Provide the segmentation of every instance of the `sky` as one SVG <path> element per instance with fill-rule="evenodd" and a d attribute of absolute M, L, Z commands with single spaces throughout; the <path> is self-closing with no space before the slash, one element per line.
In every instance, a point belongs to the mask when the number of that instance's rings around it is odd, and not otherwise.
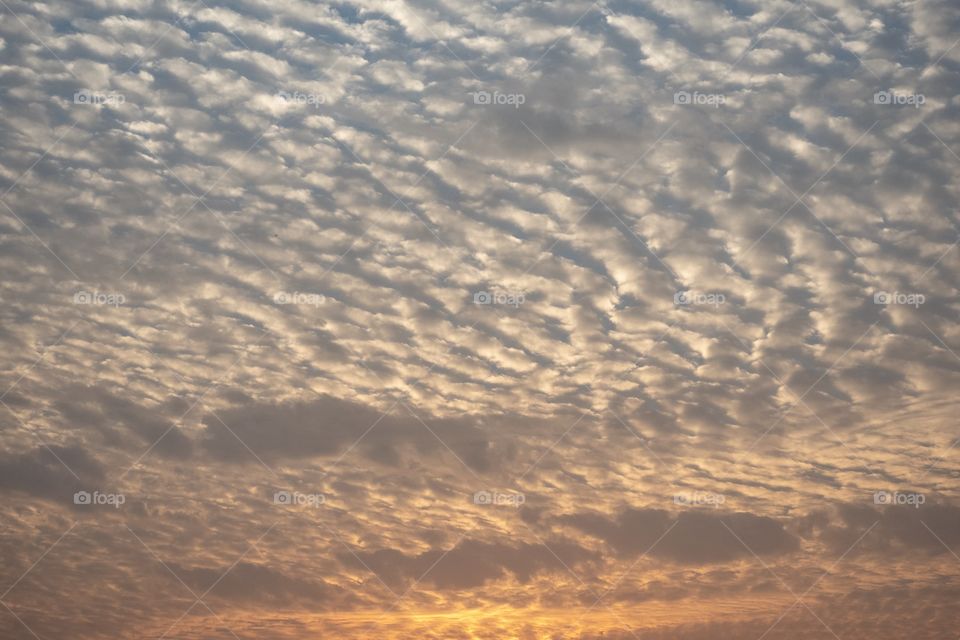
<path fill-rule="evenodd" d="M 508 1 L 479 0 L 0 0 L 0 639 L 277 639 L 881 640 L 954 637 L 960 624 L 960 431 L 960 301 L 960 6 L 950 0 Z"/>

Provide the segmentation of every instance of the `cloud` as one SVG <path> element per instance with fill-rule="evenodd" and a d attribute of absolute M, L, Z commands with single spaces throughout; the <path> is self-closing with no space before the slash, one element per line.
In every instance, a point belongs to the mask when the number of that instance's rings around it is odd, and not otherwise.
<path fill-rule="evenodd" d="M 277 460 L 344 455 L 354 446 L 369 460 L 392 466 L 400 465 L 405 454 L 442 457 L 449 452 L 471 469 L 483 472 L 506 462 L 496 454 L 506 451 L 506 447 L 495 447 L 491 439 L 492 434 L 468 419 L 440 419 L 419 413 L 404 405 L 391 415 L 361 404 L 329 397 L 322 397 L 313 401 L 283 404 L 257 404 L 232 408 L 204 416 L 202 446 L 212 457 L 235 462 L 255 462 L 251 449 L 259 456 Z"/>
<path fill-rule="evenodd" d="M 746 513 L 715 514 L 703 511 L 687 511 L 674 515 L 663 509 L 624 509 L 614 519 L 597 513 L 585 512 L 562 516 L 561 522 L 602 540 L 618 554 L 629 558 L 648 553 L 652 556 L 684 564 L 700 564 L 728 562 L 746 556 L 784 555 L 799 549 L 799 541 L 787 532 L 782 524 L 773 519 Z"/>
<path fill-rule="evenodd" d="M 170 569 L 199 595 L 208 593 L 210 597 L 262 608 L 296 608 L 305 607 L 313 609 L 329 607 L 338 590 L 320 580 L 304 580 L 289 576 L 268 566 L 247 562 L 239 562 L 235 566 L 215 567 L 183 567 L 173 563 Z"/>
<path fill-rule="evenodd" d="M 47 445 L 21 452 L 5 452 L 0 458 L 0 488 L 17 491 L 59 502 L 65 505 L 72 503 L 73 492 L 94 486 L 106 477 L 105 468 L 86 450 L 78 446 Z"/>
<path fill-rule="evenodd" d="M 340 554 L 341 561 L 350 566 L 367 568 L 389 585 L 406 586 L 420 580 L 440 590 L 463 590 L 482 586 L 491 581 L 504 578 L 508 574 L 522 584 L 528 583 L 535 575 L 546 572 L 560 573 L 597 558 L 596 554 L 569 540 L 555 539 L 543 544 L 526 544 L 514 545 L 465 539 L 448 549 L 431 549 L 411 556 L 393 548 L 360 552 L 354 555 Z"/>
<path fill-rule="evenodd" d="M 917 553 L 936 555 L 949 554 L 960 542 L 958 527 L 960 523 L 960 508 L 950 503 L 931 500 L 927 503 L 925 495 L 923 504 L 905 504 L 882 507 L 853 503 L 840 504 L 830 509 L 814 511 L 800 520 L 806 535 L 819 537 L 833 554 L 851 553 L 856 554 L 889 554 L 892 558 L 912 555 Z M 922 494 L 904 491 L 903 495 L 917 496 Z"/>
<path fill-rule="evenodd" d="M 785 608 L 850 550 L 818 586 L 809 607 L 843 638 L 941 637 L 951 628 L 957 581 L 946 547 L 957 551 L 955 394 L 960 378 L 958 330 L 958 12 L 951 2 L 750 2 L 711 4 L 673 0 L 548 3 L 405 2 L 273 3 L 9 0 L 0 22 L 3 83 L 0 119 L 0 347 L 0 484 L 7 527 L 0 554 L 22 573 L 43 558 L 4 600 L 41 637 L 86 638 L 163 634 L 182 611 L 165 571 L 121 523 L 128 522 L 199 591 L 237 562 L 215 589 L 217 616 L 185 616 L 168 635 L 269 637 L 612 637 L 631 624 L 638 638 L 760 637 Z M 68 536 L 71 491 L 97 488 L 129 496 L 123 509 L 88 509 Z M 799 604 L 766 637 L 813 638 L 831 634 Z M 878 485 L 913 488 L 931 499 L 924 506 L 880 508 L 869 499 Z M 725 496 L 723 509 L 679 509 L 670 497 L 681 490 Z M 477 490 L 523 493 L 523 509 L 469 502 Z M 281 490 L 324 495 L 321 505 L 274 504 Z M 28 633 L 14 616 L 0 616 L 0 637 Z M 278 533 L 241 555 L 274 522 Z M 388 591 L 415 585 L 403 605 Z"/>

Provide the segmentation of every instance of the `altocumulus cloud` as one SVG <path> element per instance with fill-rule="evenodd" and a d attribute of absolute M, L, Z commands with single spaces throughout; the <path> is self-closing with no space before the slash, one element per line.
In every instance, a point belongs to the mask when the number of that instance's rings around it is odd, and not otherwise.
<path fill-rule="evenodd" d="M 829 629 L 846 638 L 944 634 L 957 588 L 956 389 L 960 379 L 957 188 L 960 10 L 950 2 L 701 2 L 438 3 L 95 0 L 84 3 L 8 0 L 0 16 L 0 266 L 0 339 L 5 354 L 0 419 L 6 591 L 0 637 L 108 638 L 120 633 L 207 638 L 224 629 L 239 637 L 343 636 L 453 634 L 589 637 L 591 632 L 647 638 L 821 637 Z M 497 620 L 423 622 L 418 613 L 492 609 Z M 120 509 L 73 503 L 78 490 L 126 496 Z M 470 501 L 478 490 L 525 496 L 522 508 Z M 877 491 L 925 496 L 920 506 L 877 503 Z M 272 499 L 282 491 L 325 499 L 290 505 Z M 721 504 L 676 503 L 679 494 L 723 497 Z"/>

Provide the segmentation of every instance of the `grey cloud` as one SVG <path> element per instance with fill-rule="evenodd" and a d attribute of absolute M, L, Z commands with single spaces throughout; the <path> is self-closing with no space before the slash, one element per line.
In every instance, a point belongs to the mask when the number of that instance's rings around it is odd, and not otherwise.
<path fill-rule="evenodd" d="M 186 411 L 176 412 L 181 405 L 175 398 L 167 398 L 167 406 L 146 407 L 120 395 L 103 386 L 82 386 L 76 385 L 64 390 L 54 404 L 68 427 L 86 429 L 100 433 L 105 442 L 133 450 L 144 449 L 151 446 L 161 456 L 180 458 L 190 457 L 192 450 L 191 440 L 172 422 Z"/>
<path fill-rule="evenodd" d="M 249 606 L 288 608 L 306 607 L 312 609 L 324 609 L 332 606 L 340 591 L 318 579 L 306 580 L 291 576 L 265 565 L 242 561 L 233 566 L 211 567 L 184 567 L 176 563 L 170 564 L 171 570 L 198 594 L 209 592 L 210 597 L 243 603 Z"/>
<path fill-rule="evenodd" d="M 224 410 L 203 418 L 204 430 L 201 445 L 211 457 L 236 462 L 256 462 L 247 447 L 259 456 L 279 460 L 344 454 L 352 444 L 369 459 L 393 466 L 398 465 L 408 448 L 417 453 L 444 456 L 448 447 L 473 470 L 484 472 L 507 463 L 499 456 L 509 451 L 508 447 L 493 441 L 493 434 L 480 428 L 476 422 L 468 419 L 439 419 L 399 404 L 389 416 L 369 406 L 330 397 L 323 397 L 311 402 L 279 404 L 254 404 Z"/>
<path fill-rule="evenodd" d="M 930 498 L 918 507 L 910 505 L 875 506 L 871 504 L 841 503 L 831 508 L 815 511 L 799 520 L 798 525 L 805 536 L 820 539 L 834 555 L 848 552 L 854 555 L 865 554 L 890 554 L 890 559 L 918 554 L 947 555 L 960 544 L 960 506 Z"/>
<path fill-rule="evenodd" d="M 355 568 L 368 568 L 388 584 L 401 586 L 423 577 L 423 581 L 441 590 L 470 589 L 503 577 L 508 573 L 521 583 L 527 583 L 537 574 L 543 572 L 559 573 L 598 558 L 597 554 L 569 540 L 553 539 L 544 544 L 526 543 L 515 545 L 466 539 L 449 549 L 432 549 L 419 554 L 409 555 L 395 549 L 358 552 L 355 559 L 351 554 L 340 554 L 341 561 Z"/>
<path fill-rule="evenodd" d="M 96 488 L 106 475 L 105 469 L 87 450 L 79 446 L 48 445 L 21 452 L 4 452 L 0 457 L 0 488 L 23 492 L 40 497 L 53 500 L 66 506 L 72 504 L 73 493 L 78 490 Z"/>
<path fill-rule="evenodd" d="M 754 554 L 761 556 L 786 554 L 799 549 L 799 541 L 786 531 L 783 524 L 771 518 L 745 513 L 712 513 L 704 511 L 687 511 L 676 514 L 656 509 L 631 509 L 622 510 L 614 519 L 598 513 L 585 512 L 560 517 L 561 522 L 602 540 L 621 556 L 632 557 L 648 551 L 651 556 L 686 564 L 701 564 L 726 562 Z"/>

